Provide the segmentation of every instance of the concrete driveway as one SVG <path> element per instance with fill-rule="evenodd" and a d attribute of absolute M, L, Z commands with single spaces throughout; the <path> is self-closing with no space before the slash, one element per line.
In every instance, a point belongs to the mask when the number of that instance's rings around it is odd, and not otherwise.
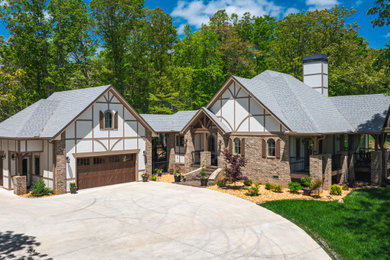
<path fill-rule="evenodd" d="M 0 258 L 7 256 L 12 259 L 22 256 L 30 256 L 38 258 L 67 259 L 233 259 L 241 258 L 251 259 L 330 259 L 317 243 L 298 227 L 285 219 L 261 207 L 247 201 L 225 194 L 209 190 L 171 184 L 151 183 L 130 183 L 79 191 L 77 195 L 69 194 L 39 199 L 26 199 L 15 196 L 10 191 L 0 190 Z"/>

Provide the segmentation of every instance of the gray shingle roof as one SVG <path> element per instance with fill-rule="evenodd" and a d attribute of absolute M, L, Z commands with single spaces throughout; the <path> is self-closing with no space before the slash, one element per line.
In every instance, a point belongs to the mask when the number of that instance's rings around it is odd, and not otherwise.
<path fill-rule="evenodd" d="M 148 124 L 153 128 L 155 132 L 180 132 L 185 126 L 193 117 L 197 112 L 199 110 L 193 110 L 189 111 L 180 111 L 176 113 L 171 115 L 161 114 L 141 114 L 141 118 L 142 116 Z"/>
<path fill-rule="evenodd" d="M 221 120 L 217 118 L 217 116 L 208 109 L 206 107 L 202 107 L 202 109 L 216 124 L 226 133 L 230 133 L 231 131 L 229 127 L 224 123 L 220 121 Z"/>
<path fill-rule="evenodd" d="M 352 126 L 357 132 L 366 133 L 376 133 L 381 132 L 385 122 L 386 117 L 390 104 L 390 97 L 382 94 L 374 94 L 370 95 L 361 95 L 345 96 L 331 97 L 329 98 L 336 106 L 340 112 L 344 117 Z"/>
<path fill-rule="evenodd" d="M 0 137 L 7 138 L 24 138 L 28 139 L 33 138 L 53 138 L 64 128 L 71 122 L 85 109 L 111 86 L 102 86 L 100 87 L 89 88 L 53 93 L 48 99 L 43 99 L 35 103 L 11 117 L 0 123 Z"/>
<path fill-rule="evenodd" d="M 331 133 L 352 132 L 356 130 L 351 123 L 342 115 L 332 99 L 325 96 L 314 90 L 297 79 L 287 74 L 271 71 L 266 71 L 251 79 L 246 79 L 238 77 L 233 77 L 239 82 L 261 102 L 272 113 L 293 132 L 302 133 Z M 360 113 L 367 113 L 362 110 L 356 110 Z"/>

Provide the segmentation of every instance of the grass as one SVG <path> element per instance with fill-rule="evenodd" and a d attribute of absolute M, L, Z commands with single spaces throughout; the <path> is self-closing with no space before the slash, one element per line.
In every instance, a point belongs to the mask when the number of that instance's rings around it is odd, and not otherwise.
<path fill-rule="evenodd" d="M 294 200 L 272 201 L 260 205 L 279 214 L 293 222 L 302 228 L 317 241 L 321 239 L 325 241 L 328 245 L 337 255 L 343 259 L 390 259 L 390 189 L 380 188 L 373 189 L 364 189 L 351 192 L 344 200 L 344 203 L 307 200 Z"/>

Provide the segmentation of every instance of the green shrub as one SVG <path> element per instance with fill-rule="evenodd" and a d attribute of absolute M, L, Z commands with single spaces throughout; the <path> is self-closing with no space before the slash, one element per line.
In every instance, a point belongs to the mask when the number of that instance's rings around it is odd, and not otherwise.
<path fill-rule="evenodd" d="M 340 186 L 340 185 L 335 184 L 331 186 L 330 190 L 330 194 L 335 195 L 340 195 L 342 194 L 342 190 Z"/>
<path fill-rule="evenodd" d="M 262 183 L 258 183 L 250 187 L 246 187 L 247 191 L 246 195 L 251 196 L 259 196 L 259 185 Z"/>
<path fill-rule="evenodd" d="M 291 193 L 297 193 L 299 192 L 297 191 L 302 189 L 302 187 L 299 183 L 295 182 L 291 182 L 287 184 L 289 185 L 288 186 L 289 188 Z"/>
<path fill-rule="evenodd" d="M 248 179 L 247 179 L 245 180 L 244 181 L 244 185 L 247 186 L 252 186 L 253 182 L 252 184 L 252 180 Z"/>
<path fill-rule="evenodd" d="M 43 180 L 41 180 L 36 183 L 33 184 L 31 188 L 31 195 L 35 197 L 40 197 L 46 195 L 50 193 L 53 193 L 53 191 L 45 186 L 45 184 Z"/>
<path fill-rule="evenodd" d="M 274 192 L 278 193 L 282 193 L 282 187 L 279 185 L 275 185 L 272 190 Z"/>
<path fill-rule="evenodd" d="M 349 189 L 348 185 L 343 185 L 342 190 L 346 191 L 350 190 Z"/>
<path fill-rule="evenodd" d="M 157 175 L 156 174 L 152 174 L 150 177 L 151 182 L 152 181 L 156 181 L 157 179 Z"/>
<path fill-rule="evenodd" d="M 225 184 L 223 180 L 218 180 L 216 183 L 218 187 L 225 187 Z"/>
<path fill-rule="evenodd" d="M 310 187 L 311 181 L 312 180 L 311 177 L 304 177 L 300 179 L 300 182 L 303 187 Z"/>
<path fill-rule="evenodd" d="M 265 185 L 265 189 L 270 190 L 272 190 L 274 187 L 275 186 L 267 182 Z"/>

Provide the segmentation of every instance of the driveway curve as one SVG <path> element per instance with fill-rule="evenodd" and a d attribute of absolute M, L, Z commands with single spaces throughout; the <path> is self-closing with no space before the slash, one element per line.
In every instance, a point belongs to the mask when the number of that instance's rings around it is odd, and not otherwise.
<path fill-rule="evenodd" d="M 7 191 L 0 190 L 0 245 L 0 259 L 5 256 L 30 256 L 38 258 L 67 259 L 238 259 L 330 259 L 318 244 L 299 227 L 271 211 L 240 198 L 210 190 L 164 183 L 142 183 L 138 182 L 104 187 L 79 191 L 77 195 L 68 194 L 39 199 L 27 199 L 18 197 Z"/>

